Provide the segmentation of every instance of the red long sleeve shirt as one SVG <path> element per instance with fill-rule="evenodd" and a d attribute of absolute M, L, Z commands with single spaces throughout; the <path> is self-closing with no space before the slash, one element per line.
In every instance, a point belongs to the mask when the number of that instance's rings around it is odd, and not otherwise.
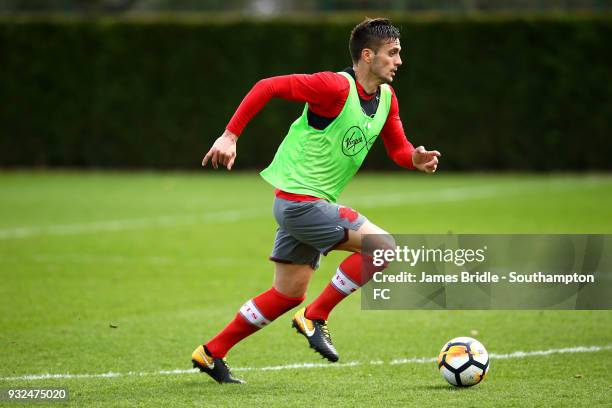
<path fill-rule="evenodd" d="M 343 75 L 329 71 L 312 74 L 297 74 L 267 78 L 259 81 L 245 97 L 231 119 L 226 128 L 233 133 L 239 136 L 248 123 L 268 102 L 273 97 L 310 104 L 308 109 L 314 114 L 328 118 L 334 118 L 339 115 L 348 97 L 350 85 L 347 79 Z M 413 145 L 406 139 L 399 113 L 399 105 L 393 88 L 391 88 L 392 94 L 390 110 L 380 135 L 383 140 L 388 156 L 400 166 L 410 169 L 414 168 L 412 161 Z M 356 81 L 359 97 L 363 100 L 371 100 L 376 95 L 368 95 L 360 84 Z"/>

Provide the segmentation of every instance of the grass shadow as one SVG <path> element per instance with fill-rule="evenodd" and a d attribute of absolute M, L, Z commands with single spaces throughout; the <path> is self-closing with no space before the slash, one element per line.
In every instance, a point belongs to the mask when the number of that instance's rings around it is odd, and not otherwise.
<path fill-rule="evenodd" d="M 442 391 L 457 392 L 461 392 L 473 387 L 457 387 L 443 384 L 433 385 L 430 384 L 426 385 L 419 385 L 413 388 L 424 390 L 433 391 Z"/>

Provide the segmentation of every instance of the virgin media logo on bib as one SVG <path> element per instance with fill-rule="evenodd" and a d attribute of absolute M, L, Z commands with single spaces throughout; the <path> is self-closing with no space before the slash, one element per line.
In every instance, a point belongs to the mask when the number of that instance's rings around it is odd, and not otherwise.
<path fill-rule="evenodd" d="M 369 139 L 366 138 L 366 136 L 361 128 L 357 126 L 351 126 L 344 135 L 342 141 L 342 151 L 344 155 L 349 156 L 354 156 L 358 154 L 365 148 L 369 150 L 372 144 L 376 137 L 375 135 Z"/>

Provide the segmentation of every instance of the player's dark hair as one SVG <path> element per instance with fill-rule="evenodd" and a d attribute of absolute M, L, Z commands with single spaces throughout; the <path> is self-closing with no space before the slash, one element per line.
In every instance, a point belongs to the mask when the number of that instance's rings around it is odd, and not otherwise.
<path fill-rule="evenodd" d="M 390 20 L 385 18 L 367 18 L 352 29 L 349 44 L 349 48 L 352 60 L 356 63 L 360 59 L 361 53 L 364 48 L 368 48 L 376 52 L 381 44 L 393 40 L 400 39 L 400 33 L 398 28 L 392 25 Z"/>

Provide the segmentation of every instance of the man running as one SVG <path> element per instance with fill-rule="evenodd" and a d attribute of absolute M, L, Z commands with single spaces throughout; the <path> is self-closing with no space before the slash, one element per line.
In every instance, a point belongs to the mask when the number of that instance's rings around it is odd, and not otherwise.
<path fill-rule="evenodd" d="M 237 343 L 303 302 L 308 284 L 322 254 L 326 255 L 330 250 L 343 250 L 353 252 L 339 266 L 330 283 L 312 303 L 295 314 L 292 324 L 308 341 L 310 346 L 332 363 L 340 359 L 327 328 L 328 315 L 337 304 L 368 281 L 373 271 L 362 273 L 368 254 L 362 254 L 362 236 L 368 234 L 380 238 L 376 246 L 394 249 L 395 245 L 390 235 L 353 209 L 336 204 L 336 199 L 357 171 L 378 136 L 382 138 L 389 157 L 400 166 L 429 173 L 436 171 L 440 153 L 420 146 L 415 149 L 405 136 L 400 118 L 397 99 L 390 85 L 402 63 L 399 30 L 386 19 L 365 19 L 352 30 L 349 45 L 353 66 L 339 73 L 322 72 L 309 75 L 299 74 L 267 78 L 258 82 L 245 97 L 224 131 L 203 159 L 203 167 L 210 161 L 215 170 L 222 165 L 230 171 L 236 158 L 236 142 L 247 124 L 272 97 L 305 103 L 303 113 L 291 126 L 272 162 L 260 175 L 275 188 L 274 213 L 278 227 L 270 260 L 274 262 L 275 269 L 273 287 L 247 301 L 228 325 L 214 337 L 192 353 L 192 363 L 219 383 L 243 383 L 232 375 L 225 361 L 226 353 Z"/>

